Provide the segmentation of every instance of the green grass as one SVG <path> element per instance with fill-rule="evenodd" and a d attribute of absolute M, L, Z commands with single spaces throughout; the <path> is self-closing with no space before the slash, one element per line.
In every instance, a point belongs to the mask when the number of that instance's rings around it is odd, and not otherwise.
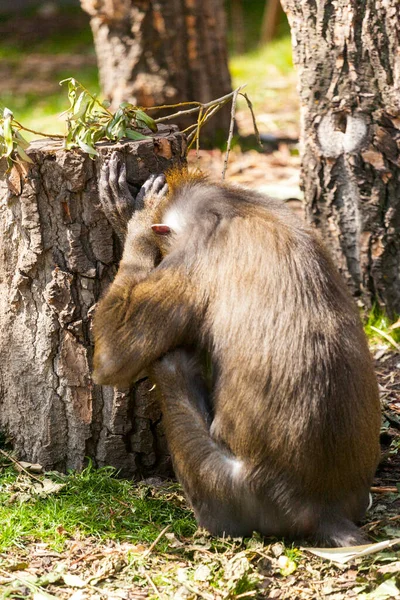
<path fill-rule="evenodd" d="M 273 100 L 278 96 L 282 96 L 282 89 L 276 89 L 276 81 L 288 76 L 293 70 L 293 66 L 291 44 L 290 36 L 288 35 L 270 43 L 269 45 L 246 53 L 242 55 L 235 55 L 230 58 L 229 64 L 234 88 L 247 83 L 245 90 L 252 102 L 256 113 L 262 109 L 268 99 Z M 242 100 L 241 105 L 245 106 Z"/>
<path fill-rule="evenodd" d="M 25 494 L 29 481 L 24 476 L 16 474 L 12 468 L 4 468 L 0 476 L 0 552 L 15 546 L 19 547 L 36 540 L 48 543 L 55 551 L 62 549 L 67 539 L 78 535 L 91 536 L 101 539 L 125 540 L 131 543 L 147 543 L 153 541 L 164 527 L 170 525 L 170 531 L 181 536 L 188 536 L 194 533 L 197 527 L 192 513 L 182 502 L 175 485 L 154 495 L 150 488 L 125 480 L 116 479 L 114 470 L 110 468 L 94 469 L 89 467 L 81 473 L 74 473 L 64 477 L 53 475 L 52 477 L 66 485 L 61 491 L 43 498 L 32 496 L 26 500 L 19 493 Z"/>
<path fill-rule="evenodd" d="M 368 316 L 364 326 L 365 332 L 371 344 L 386 342 L 391 343 L 390 339 L 396 344 L 400 344 L 400 328 L 392 328 L 393 323 L 397 320 L 397 318 L 391 319 L 376 305 L 374 305 Z"/>
<path fill-rule="evenodd" d="M 64 7 L 60 11 L 60 18 L 66 18 L 68 24 L 68 12 L 73 20 L 71 27 L 54 25 L 44 37 L 36 36 L 27 38 L 23 35 L 9 35 L 4 39 L 0 41 L 0 59 L 9 65 L 12 73 L 18 73 L 27 56 L 34 54 L 39 58 L 43 56 L 43 61 L 49 68 L 44 80 L 37 81 L 37 89 L 33 86 L 34 91 L 20 94 L 8 92 L 0 93 L 0 109 L 6 107 L 13 111 L 15 118 L 28 128 L 47 133 L 65 133 L 65 125 L 64 118 L 59 118 L 60 114 L 67 109 L 69 105 L 66 87 L 58 87 L 58 82 L 66 78 L 73 76 L 94 93 L 99 93 L 100 89 L 97 66 L 85 63 L 78 69 L 57 68 L 57 60 L 62 54 L 68 60 L 68 55 L 81 56 L 95 56 L 92 34 L 88 20 L 82 12 L 79 7 L 70 9 Z M 32 78 L 28 83 L 35 83 L 36 73 L 32 73 Z M 34 139 L 38 135 L 26 134 L 28 140 Z M 25 12 L 22 17 L 25 21 L 30 18 Z M 46 92 L 41 91 L 41 83 L 46 86 Z M 34 17 L 36 11 L 32 10 L 30 16 Z M 37 27 L 40 28 L 40 20 Z M 58 16 L 53 17 L 57 20 Z"/>
<path fill-rule="evenodd" d="M 0 94 L 0 109 L 6 107 L 12 110 L 16 119 L 26 127 L 33 130 L 50 134 L 64 134 L 66 129 L 65 118 L 61 114 L 68 108 L 69 104 L 67 97 L 67 86 L 62 86 L 59 92 L 45 96 L 37 94 L 27 94 L 19 96 L 8 94 Z M 56 74 L 55 79 L 56 82 L 71 76 L 75 77 L 86 87 L 93 93 L 99 93 L 99 87 L 97 69 L 86 68 L 81 70 L 76 74 L 69 71 L 63 71 Z M 24 137 L 29 140 L 35 139 L 39 136 L 25 132 Z"/>

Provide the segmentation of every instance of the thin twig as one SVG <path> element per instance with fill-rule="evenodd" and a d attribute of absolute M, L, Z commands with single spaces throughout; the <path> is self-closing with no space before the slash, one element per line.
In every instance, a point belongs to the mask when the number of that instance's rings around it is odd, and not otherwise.
<path fill-rule="evenodd" d="M 201 106 L 198 115 L 197 125 L 196 146 L 196 157 L 198 163 L 200 159 L 199 151 L 200 137 L 200 133 L 202 122 L 203 109 Z"/>
<path fill-rule="evenodd" d="M 399 492 L 399 489 L 396 487 L 389 487 L 391 486 L 383 487 L 376 487 L 372 486 L 370 489 L 371 492 L 376 493 L 382 493 L 380 494 L 389 493 L 394 493 Z"/>
<path fill-rule="evenodd" d="M 236 89 L 232 98 L 231 113 L 231 117 L 228 138 L 227 143 L 227 147 L 225 156 L 223 169 L 222 174 L 223 181 L 225 178 L 229 157 L 233 135 L 235 119 L 236 107 L 237 101 L 237 97 L 240 89 Z"/>
<path fill-rule="evenodd" d="M 395 515 L 395 516 L 378 520 L 368 523 L 367 523 L 360 528 L 365 529 L 369 529 L 373 528 L 377 525 L 391 521 L 395 521 L 400 519 L 400 515 Z"/>
<path fill-rule="evenodd" d="M 172 525 L 167 525 L 160 533 L 152 543 L 148 549 L 143 553 L 143 557 L 145 557 L 149 556 L 152 551 L 160 540 L 168 530 L 171 526 Z"/>
<path fill-rule="evenodd" d="M 145 112 L 152 110 L 157 110 L 175 108 L 182 106 L 190 105 L 201 106 L 202 104 L 201 102 L 197 101 L 187 101 L 183 102 L 169 105 L 163 105 L 148 107 L 138 107 L 139 109 L 144 111 Z"/>
<path fill-rule="evenodd" d="M 38 482 L 43 488 L 44 484 L 39 478 L 38 478 L 22 466 L 20 462 L 4 451 L 4 450 L 0 449 L 0 454 L 7 458 L 9 460 L 20 470 L 26 474 L 32 479 Z"/>
<path fill-rule="evenodd" d="M 257 140 L 258 143 L 261 148 L 263 147 L 260 136 L 253 107 L 253 105 L 250 99 L 247 94 L 248 93 L 240 93 L 240 95 L 244 97 L 251 114 L 253 123 L 254 132 L 256 136 Z"/>
<path fill-rule="evenodd" d="M 65 139 L 66 136 L 61 134 L 48 134 L 41 132 L 36 131 L 26 127 L 13 118 L 13 123 L 18 126 L 21 130 L 31 133 L 35 135 L 39 135 L 43 137 L 56 138 L 61 139 Z"/>
<path fill-rule="evenodd" d="M 243 89 L 246 86 L 244 85 L 238 88 L 232 92 L 224 96 L 206 103 L 197 103 L 195 107 L 184 111 L 180 111 L 171 115 L 164 116 L 154 120 L 156 123 L 160 122 L 164 122 L 166 120 L 171 120 L 177 117 L 188 114 L 192 114 L 196 112 L 201 108 L 206 109 L 214 106 L 218 104 L 224 105 L 236 93 Z M 180 106 L 179 105 L 170 105 L 173 106 Z M 168 109 L 168 106 L 163 107 Z"/>
<path fill-rule="evenodd" d="M 144 572 L 144 575 L 146 579 L 157 595 L 159 597 L 160 597 L 160 593 L 157 587 L 153 581 L 152 580 L 150 576 L 147 572 Z"/>
<path fill-rule="evenodd" d="M 214 107 L 211 109 L 210 107 L 203 117 L 201 125 L 202 126 L 217 112 L 219 111 L 222 105 L 218 105 Z M 193 131 L 192 133 L 188 135 L 187 139 L 188 145 L 188 150 L 190 149 L 193 144 L 196 137 L 196 131 Z"/>

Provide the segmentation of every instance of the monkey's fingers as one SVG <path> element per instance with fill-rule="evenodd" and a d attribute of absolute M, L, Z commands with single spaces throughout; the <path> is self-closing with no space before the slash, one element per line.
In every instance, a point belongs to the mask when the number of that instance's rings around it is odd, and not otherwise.
<path fill-rule="evenodd" d="M 160 202 L 165 196 L 168 192 L 168 186 L 166 182 L 165 176 L 163 173 L 156 176 L 151 176 L 145 183 L 142 187 L 139 200 L 143 202 L 144 208 L 152 211 L 158 206 Z"/>
<path fill-rule="evenodd" d="M 121 215 L 118 204 L 119 204 L 118 196 L 115 196 L 115 160 L 113 165 L 110 161 L 105 161 L 100 168 L 98 183 L 100 205 L 108 221 L 109 221 L 122 241 L 125 237 L 127 225 L 131 214 L 131 208 L 127 214 Z M 113 188 L 111 185 L 111 180 L 113 184 Z"/>
<path fill-rule="evenodd" d="M 135 202 L 135 206 L 136 210 L 143 210 L 145 206 L 145 197 L 146 197 L 154 182 L 157 176 L 155 175 L 150 175 L 150 176 L 144 183 L 140 189 L 136 197 Z"/>
<path fill-rule="evenodd" d="M 108 161 L 102 164 L 100 168 L 99 176 L 98 181 L 98 188 L 100 204 L 107 217 L 112 209 L 113 204 L 111 191 L 109 184 L 109 166 Z"/>
<path fill-rule="evenodd" d="M 116 199 L 116 206 L 118 211 L 125 222 L 128 222 L 134 210 L 135 206 L 135 202 L 128 185 L 126 177 L 126 163 L 121 161 L 119 169 L 118 184 L 118 195 Z"/>
<path fill-rule="evenodd" d="M 118 183 L 119 179 L 120 161 L 117 152 L 114 152 L 111 157 L 109 163 L 109 183 L 112 194 L 116 203 L 120 192 Z"/>

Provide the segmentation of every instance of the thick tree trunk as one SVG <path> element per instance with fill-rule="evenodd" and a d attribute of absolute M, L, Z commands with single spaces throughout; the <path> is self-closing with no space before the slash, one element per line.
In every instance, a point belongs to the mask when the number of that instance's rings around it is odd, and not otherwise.
<path fill-rule="evenodd" d="M 231 83 L 227 61 L 225 14 L 222 0 L 141 0 L 137 2 L 126 0 L 81 0 L 82 8 L 90 14 L 103 91 L 115 107 L 125 100 L 139 106 L 148 107 L 190 101 L 207 102 L 231 92 Z M 225 107 L 204 131 L 210 137 L 215 136 L 216 130 L 228 131 L 230 119 L 229 109 Z M 176 120 L 178 126 L 185 127 L 189 123 L 186 119 Z"/>
<path fill-rule="evenodd" d="M 121 154 L 127 165 L 128 180 L 138 188 L 151 173 L 161 172 L 173 164 L 184 164 L 184 138 L 171 127 L 164 127 L 153 139 L 100 147 L 101 156 L 95 162 L 79 151 L 66 151 L 54 142 L 34 142 L 28 152 L 35 163 L 5 175 L 6 161 L 0 161 L 0 332 L 0 429 L 9 434 L 19 458 L 43 464 L 48 469 L 81 469 L 87 456 L 97 465 L 113 465 L 125 475 L 168 474 L 171 468 L 161 424 L 159 408 L 147 380 L 127 394 L 91 382 L 92 342 L 90 332 L 90 317 L 96 301 L 114 277 L 121 252 L 120 242 L 99 207 L 97 188 L 97 170 L 106 155 L 115 150 Z"/>
<path fill-rule="evenodd" d="M 376 300 L 391 314 L 400 312 L 400 85 L 400 13 L 398 0 L 320 0 L 283 0 L 291 27 L 294 57 L 298 70 L 302 117 L 302 135 L 303 147 L 302 178 L 309 220 L 320 230 L 334 257 L 355 295 L 361 296 L 367 306 Z"/>

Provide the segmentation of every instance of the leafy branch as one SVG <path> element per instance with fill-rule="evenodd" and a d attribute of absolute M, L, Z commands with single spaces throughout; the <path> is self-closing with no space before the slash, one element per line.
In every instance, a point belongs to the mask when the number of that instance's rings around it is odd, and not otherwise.
<path fill-rule="evenodd" d="M 239 94 L 245 98 L 252 114 L 255 131 L 258 136 L 253 109 L 247 95 L 241 92 L 243 86 L 220 98 L 206 103 L 190 102 L 146 108 L 146 111 L 190 107 L 155 119 L 151 118 L 144 110 L 126 102 L 120 104 L 115 113 L 111 112 L 107 101 L 101 101 L 73 77 L 60 81 L 60 85 L 67 84 L 69 107 L 63 114 L 66 118 L 67 131 L 66 135 L 47 134 L 29 129 L 17 121 L 9 109 L 5 108 L 0 119 L 0 157 L 6 157 L 9 165 L 20 160 L 32 163 L 25 151 L 29 145 L 20 132 L 24 131 L 45 137 L 62 139 L 66 149 L 79 148 L 93 158 L 98 155 L 96 143 L 102 140 L 116 142 L 124 138 L 135 140 L 149 139 L 147 131 L 157 132 L 157 124 L 175 119 L 183 115 L 197 115 L 196 121 L 185 129 L 189 149 L 195 144 L 198 152 L 201 129 L 213 115 L 229 102 L 232 102 L 231 121 L 223 177 L 225 173 L 232 140 L 237 98 Z"/>

